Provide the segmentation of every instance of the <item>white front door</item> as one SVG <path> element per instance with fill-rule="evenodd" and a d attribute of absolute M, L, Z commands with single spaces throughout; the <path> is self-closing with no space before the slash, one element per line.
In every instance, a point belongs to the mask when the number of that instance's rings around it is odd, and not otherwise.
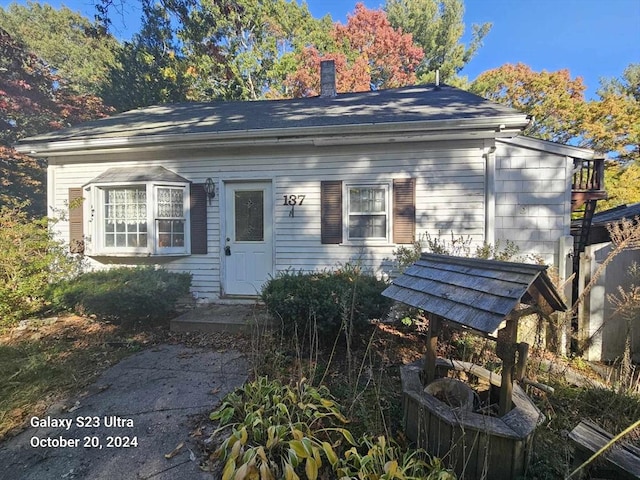
<path fill-rule="evenodd" d="M 270 182 L 230 182 L 225 184 L 226 222 L 226 233 L 223 251 L 224 271 L 224 293 L 230 295 L 258 295 L 263 285 L 269 278 L 273 271 L 273 261 L 272 198 L 271 191 L 272 187 Z"/>

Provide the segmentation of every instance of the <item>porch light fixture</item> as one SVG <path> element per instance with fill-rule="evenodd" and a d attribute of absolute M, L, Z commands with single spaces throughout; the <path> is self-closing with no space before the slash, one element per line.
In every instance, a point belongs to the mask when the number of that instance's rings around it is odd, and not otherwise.
<path fill-rule="evenodd" d="M 207 196 L 209 205 L 211 205 L 212 201 L 215 197 L 215 185 L 213 179 L 210 177 L 205 180 L 204 188 Z"/>

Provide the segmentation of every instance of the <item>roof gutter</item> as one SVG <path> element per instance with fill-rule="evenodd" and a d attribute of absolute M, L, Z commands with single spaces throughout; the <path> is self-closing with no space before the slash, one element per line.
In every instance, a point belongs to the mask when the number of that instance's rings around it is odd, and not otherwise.
<path fill-rule="evenodd" d="M 502 142 L 513 145 L 532 149 L 585 160 L 592 160 L 605 158 L 604 154 L 585 148 L 573 146 L 536 138 L 523 136 L 501 139 Z"/>
<path fill-rule="evenodd" d="M 452 138 L 468 135 L 480 138 L 512 137 L 521 133 L 531 122 L 531 117 L 522 114 L 477 119 L 435 120 L 397 123 L 393 122 L 346 125 L 316 126 L 227 131 L 211 131 L 173 134 L 152 134 L 128 136 L 89 136 L 77 138 L 56 139 L 53 133 L 48 141 L 47 136 L 27 138 L 19 142 L 15 147 L 18 152 L 34 156 L 82 155 L 91 152 L 95 153 L 108 151 L 165 148 L 233 147 L 291 145 L 365 144 L 398 141 L 422 141 L 433 140 L 434 136 Z"/>

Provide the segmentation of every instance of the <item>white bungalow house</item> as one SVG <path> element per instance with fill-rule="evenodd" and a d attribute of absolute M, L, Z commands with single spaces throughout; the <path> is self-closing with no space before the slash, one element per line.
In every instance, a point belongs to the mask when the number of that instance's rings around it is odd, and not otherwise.
<path fill-rule="evenodd" d="M 569 231 L 575 164 L 593 159 L 592 152 L 520 136 L 531 120 L 527 115 L 450 86 L 424 85 L 389 90 L 333 95 L 330 83 L 319 97 L 269 101 L 192 103 L 156 106 L 130 111 L 82 125 L 22 140 L 17 146 L 19 151 L 48 160 L 48 203 L 51 213 L 70 209 L 70 214 L 55 225 L 59 238 L 69 243 L 71 251 L 85 254 L 92 269 L 118 265 L 156 265 L 193 274 L 192 292 L 202 302 L 214 302 L 223 298 L 256 295 L 269 277 L 287 269 L 318 270 L 357 260 L 377 272 L 385 273 L 398 245 L 411 243 L 421 233 L 470 236 L 476 244 L 512 240 L 525 253 L 535 254 L 567 276 L 566 262 L 574 243 Z"/>

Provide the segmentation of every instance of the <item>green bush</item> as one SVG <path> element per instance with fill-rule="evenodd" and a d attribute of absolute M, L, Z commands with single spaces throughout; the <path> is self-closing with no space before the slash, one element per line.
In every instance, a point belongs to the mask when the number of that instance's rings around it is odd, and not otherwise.
<path fill-rule="evenodd" d="M 61 243 L 54 239 L 49 229 L 49 220 L 45 218 L 33 220 L 29 218 L 23 205 L 18 207 L 0 206 L 0 326 L 8 326 L 24 318 L 40 313 L 46 306 L 45 293 L 50 283 L 55 283 L 75 275 L 79 270 L 80 265 L 79 260 L 66 254 L 66 250 Z"/>
<path fill-rule="evenodd" d="M 191 281 L 191 275 L 187 273 L 176 273 L 149 267 L 138 267 L 134 268 L 122 267 L 103 271 L 87 272 L 74 279 L 55 286 L 51 291 L 51 301 L 53 306 L 61 310 L 71 310 L 80 314 L 95 315 L 101 319 L 127 323 L 152 319 L 163 319 L 173 312 L 177 299 L 189 292 Z"/>
<path fill-rule="evenodd" d="M 281 272 L 264 286 L 261 296 L 271 315 L 282 320 L 285 333 L 302 332 L 307 330 L 311 321 L 315 320 L 320 338 L 333 339 L 340 329 L 344 318 L 351 320 L 356 331 L 367 325 L 368 320 L 384 317 L 390 307 L 392 301 L 380 294 L 388 285 L 371 275 L 363 274 L 358 267 L 347 265 L 342 269 L 331 272 L 308 273 L 287 271 Z"/>

